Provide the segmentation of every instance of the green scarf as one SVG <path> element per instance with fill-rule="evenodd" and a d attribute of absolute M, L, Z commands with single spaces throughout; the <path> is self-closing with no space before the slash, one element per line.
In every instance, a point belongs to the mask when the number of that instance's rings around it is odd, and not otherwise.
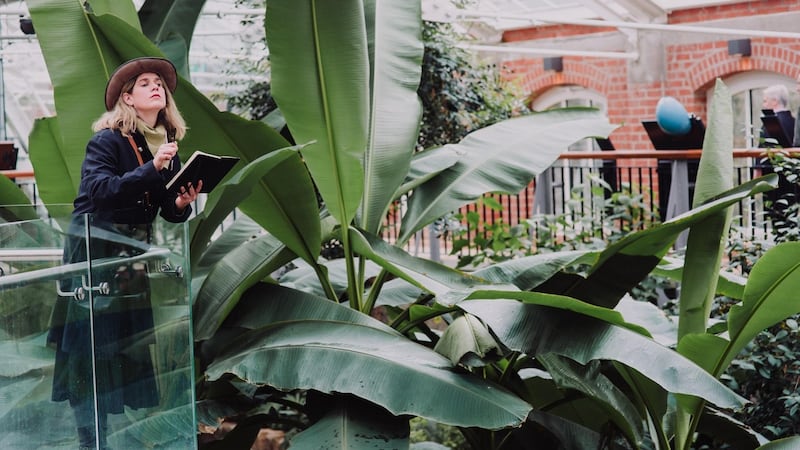
<path fill-rule="evenodd" d="M 163 144 L 167 142 L 167 136 L 165 127 L 161 124 L 157 124 L 155 128 L 151 127 L 140 119 L 137 119 L 137 129 L 145 138 L 148 147 L 153 157 L 157 152 L 159 147 Z"/>

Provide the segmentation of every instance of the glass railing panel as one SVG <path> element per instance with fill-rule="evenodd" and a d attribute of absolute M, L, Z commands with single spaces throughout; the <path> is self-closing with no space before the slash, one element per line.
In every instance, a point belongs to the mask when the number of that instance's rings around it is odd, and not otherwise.
<path fill-rule="evenodd" d="M 187 249 L 187 225 L 156 221 L 149 233 L 99 223 L 89 216 L 70 220 L 39 220 L 4 222 L 0 216 L 0 361 L 0 449 L 73 449 L 85 447 L 100 449 L 196 449 L 196 431 Z"/>
<path fill-rule="evenodd" d="M 63 332 L 66 328 L 81 329 L 80 323 L 68 323 L 76 318 L 64 314 L 68 305 L 77 301 L 78 287 L 88 273 L 86 264 L 62 265 L 62 252 L 64 240 L 63 221 L 49 220 L 26 220 L 0 223 L 0 362 L 0 448 L 19 449 L 78 449 L 76 418 L 61 388 L 68 379 L 56 375 L 69 373 L 69 382 L 88 387 L 86 391 L 91 404 L 93 395 L 91 365 L 75 366 L 67 369 L 61 365 L 65 359 L 56 356 L 58 347 L 61 356 L 73 349 L 89 348 L 89 332 L 71 335 L 65 342 Z M 93 410 L 89 409 L 90 419 L 94 421 Z"/>
<path fill-rule="evenodd" d="M 96 377 L 95 391 L 98 441 L 99 448 L 118 449 L 141 448 L 164 449 L 180 449 L 195 448 L 194 391 L 187 249 L 187 228 L 185 224 L 174 224 L 159 220 L 151 225 L 125 225 L 105 223 L 94 217 L 89 217 L 90 286 L 87 290 L 91 297 L 95 371 Z"/>

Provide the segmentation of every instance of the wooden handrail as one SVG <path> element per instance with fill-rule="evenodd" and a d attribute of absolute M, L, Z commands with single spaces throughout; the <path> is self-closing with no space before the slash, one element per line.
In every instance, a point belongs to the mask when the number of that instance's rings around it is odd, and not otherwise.
<path fill-rule="evenodd" d="M 30 178 L 34 177 L 34 170 L 0 170 L 0 174 L 4 175 L 9 178 L 13 179 L 14 178 Z"/>
<path fill-rule="evenodd" d="M 558 159 L 567 160 L 596 159 L 608 160 L 627 159 L 671 159 L 676 160 L 699 159 L 702 153 L 701 149 L 694 149 L 690 150 L 623 150 L 601 151 L 575 151 L 565 152 L 560 155 Z M 781 149 L 733 149 L 733 158 L 757 158 L 766 156 L 769 153 L 787 153 L 793 155 L 800 155 L 800 148 L 785 148 Z M 34 177 L 34 170 L 0 170 L 0 174 L 4 175 L 9 178 L 29 178 Z"/>
<path fill-rule="evenodd" d="M 558 158 L 567 160 L 590 159 L 672 159 L 680 160 L 687 159 L 699 159 L 702 153 L 701 149 L 694 149 L 690 150 L 622 150 L 600 151 L 573 151 L 562 153 Z M 733 158 L 746 158 L 750 157 L 755 158 L 767 156 L 768 153 L 786 153 L 794 155 L 800 154 L 800 148 L 765 149 L 733 149 Z"/>

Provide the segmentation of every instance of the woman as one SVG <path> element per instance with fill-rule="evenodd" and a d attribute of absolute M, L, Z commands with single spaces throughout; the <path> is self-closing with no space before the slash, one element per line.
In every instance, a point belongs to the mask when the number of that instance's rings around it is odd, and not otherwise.
<path fill-rule="evenodd" d="M 131 256 L 146 251 L 152 232 L 152 223 L 158 214 L 169 222 L 183 222 L 190 216 L 192 203 L 202 188 L 202 181 L 196 187 L 189 184 L 173 194 L 167 192 L 165 185 L 180 168 L 177 142 L 185 135 L 186 125 L 173 100 L 172 94 L 177 86 L 177 73 L 172 63 L 162 58 L 143 57 L 125 62 L 116 69 L 106 86 L 105 97 L 106 112 L 92 125 L 95 133 L 88 143 L 81 173 L 81 180 L 65 245 L 64 263 L 86 261 L 86 223 L 89 216 L 91 259 Z M 56 361 L 52 397 L 54 401 L 68 401 L 75 414 L 80 448 L 95 448 L 98 440 L 102 449 L 105 445 L 106 414 L 123 413 L 123 406 L 138 408 L 156 406 L 158 396 L 149 350 L 153 340 L 152 329 L 153 325 L 146 265 L 141 262 L 93 271 L 93 284 L 108 281 L 109 291 L 94 296 L 92 319 L 87 301 L 78 298 L 58 301 L 49 338 L 56 348 Z M 77 279 L 62 283 L 62 291 L 72 292 L 82 281 Z M 94 353 L 91 349 L 90 325 L 94 328 Z M 96 399 L 94 383 L 93 370 L 96 374 Z M 95 422 L 94 407 L 99 411 Z"/>

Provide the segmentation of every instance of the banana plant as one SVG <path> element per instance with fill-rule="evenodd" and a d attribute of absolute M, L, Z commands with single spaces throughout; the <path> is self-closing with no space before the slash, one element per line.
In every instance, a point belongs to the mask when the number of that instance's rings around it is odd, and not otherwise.
<path fill-rule="evenodd" d="M 700 398 L 720 411 L 735 408 L 745 402 L 716 379 L 718 374 L 654 339 L 644 327 L 626 321 L 615 308 L 628 290 L 657 267 L 680 233 L 723 213 L 730 205 L 775 186 L 773 176 L 725 191 L 670 222 L 629 236 L 600 252 L 531 257 L 466 273 L 408 254 L 402 247 L 417 231 L 439 217 L 490 192 L 518 192 L 573 143 L 585 137 L 607 136 L 614 128 L 598 110 L 562 109 L 516 118 L 476 131 L 460 142 L 413 153 L 421 110 L 416 94 L 422 56 L 420 3 L 403 1 L 348 0 L 337 2 L 271 0 L 267 4 L 265 27 L 271 55 L 272 91 L 297 145 L 293 147 L 268 127 L 219 112 L 183 78 L 175 95 L 192 131 L 181 149 L 201 147 L 242 157 L 244 165 L 214 194 L 192 224 L 192 262 L 199 407 L 210 416 L 248 415 L 268 426 L 294 426 L 300 432 L 291 441 L 296 448 L 408 446 L 408 418 L 416 416 L 459 427 L 475 449 L 524 448 L 522 443 L 553 438 L 568 447 L 585 448 L 619 437 L 639 449 L 649 440 L 666 449 L 674 430 L 661 425 L 674 413 L 672 397 Z M 29 5 L 56 91 L 57 118 L 44 119 L 34 168 L 51 158 L 59 162 L 42 179 L 56 200 L 59 180 L 81 159 L 73 153 L 89 138 L 85 129 L 102 106 L 86 101 L 104 87 L 110 70 L 125 58 L 162 54 L 144 35 L 128 2 L 89 0 L 90 10 L 63 0 L 30 0 Z M 393 203 L 408 193 L 400 242 L 389 242 L 379 237 L 383 218 Z M 320 261 L 320 245 L 332 236 L 341 242 L 346 256 L 339 261 Z M 213 241 L 210 231 L 234 207 L 247 214 Z M 74 54 L 87 64 L 65 70 L 59 63 L 62 54 Z M 750 331 L 765 322 L 757 321 L 731 329 Z M 387 314 L 383 321 L 374 318 L 376 304 Z M 786 271 L 772 274 L 780 280 L 793 278 Z M 74 190 L 75 176 L 60 187 Z M 315 188 L 325 203 L 319 210 Z M 298 269 L 283 274 L 288 262 Z M 584 270 L 571 270 L 578 261 Z"/>

